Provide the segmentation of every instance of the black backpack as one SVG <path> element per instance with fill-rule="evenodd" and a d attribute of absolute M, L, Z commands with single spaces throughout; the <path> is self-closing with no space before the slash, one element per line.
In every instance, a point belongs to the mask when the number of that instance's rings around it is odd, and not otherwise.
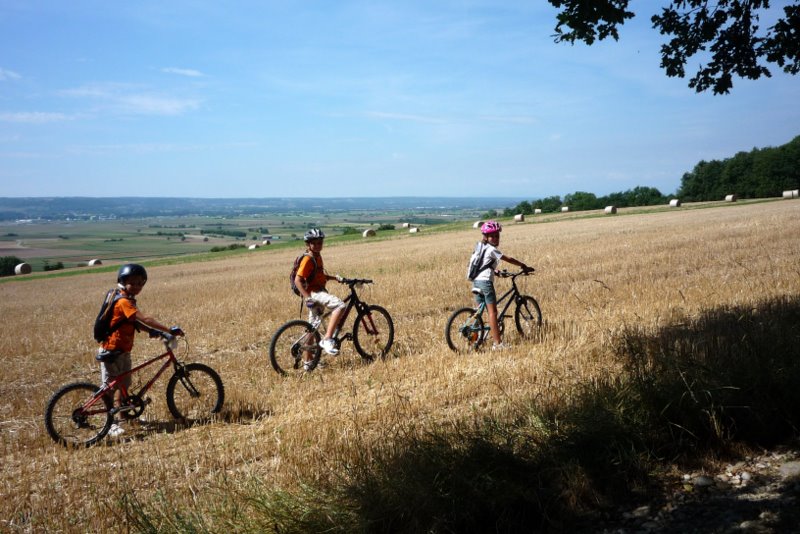
<path fill-rule="evenodd" d="M 467 279 L 472 282 L 480 273 L 490 267 L 490 264 L 484 265 L 486 247 L 483 242 L 478 242 L 470 258 L 467 271 Z"/>
<path fill-rule="evenodd" d="M 94 326 L 94 339 L 101 343 L 106 341 L 111 335 L 115 331 L 126 321 L 121 320 L 112 325 L 113 311 L 118 300 L 130 298 L 122 294 L 119 288 L 114 288 L 107 292 L 95 321 Z"/>
<path fill-rule="evenodd" d="M 317 263 L 312 253 L 304 252 L 296 257 L 294 261 L 293 267 L 290 274 L 290 284 L 291 288 L 295 295 L 300 296 L 302 295 L 296 286 L 295 281 L 296 275 L 303 257 L 307 256 L 310 257 L 313 264 L 313 268 L 311 274 L 307 277 L 307 281 L 313 279 L 316 273 Z"/>

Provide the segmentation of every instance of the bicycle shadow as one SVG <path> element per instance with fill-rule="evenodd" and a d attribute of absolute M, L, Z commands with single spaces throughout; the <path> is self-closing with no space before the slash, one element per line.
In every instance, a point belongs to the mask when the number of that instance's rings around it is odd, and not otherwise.
<path fill-rule="evenodd" d="M 125 442 L 143 440 L 150 436 L 160 434 L 174 434 L 184 430 L 200 426 L 205 426 L 219 423 L 247 425 L 254 423 L 273 414 L 272 410 L 261 410 L 241 408 L 230 410 L 224 410 L 210 418 L 174 420 L 136 420 L 123 423 L 124 433 L 117 438 L 111 437 L 105 440 L 106 445 L 116 442 Z"/>

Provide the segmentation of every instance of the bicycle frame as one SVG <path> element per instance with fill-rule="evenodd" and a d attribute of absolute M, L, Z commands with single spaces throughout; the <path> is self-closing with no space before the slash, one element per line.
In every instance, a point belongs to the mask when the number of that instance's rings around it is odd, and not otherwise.
<path fill-rule="evenodd" d="M 128 371 L 114 377 L 102 385 L 100 389 L 91 397 L 83 407 L 83 411 L 89 414 L 100 413 L 105 409 L 93 412 L 89 410 L 93 406 L 104 396 L 111 394 L 117 389 L 121 391 L 123 403 L 130 398 L 129 392 L 127 388 L 124 384 L 124 378 L 130 376 L 144 368 L 149 366 L 154 363 L 165 358 L 167 359 L 156 372 L 154 376 L 139 389 L 135 394 L 139 398 L 150 389 L 157 380 L 170 366 L 177 367 L 178 363 L 173 351 L 168 345 L 167 350 L 163 353 L 148 360 L 134 367 Z M 119 412 L 139 408 L 135 405 L 131 404 L 127 404 L 114 408 L 110 411 L 114 414 Z"/>
<path fill-rule="evenodd" d="M 512 303 L 519 301 L 520 293 L 515 280 L 516 275 L 510 275 L 512 286 L 498 299 L 496 303 L 499 309 L 502 302 L 506 301 L 502 309 L 497 318 L 499 326 L 507 318 L 511 315 L 507 313 Z M 486 303 L 484 298 L 476 309 L 476 315 L 482 315 L 486 308 Z M 488 329 L 488 326 L 484 327 Z"/>
<path fill-rule="evenodd" d="M 360 283 L 370 283 L 358 280 L 348 284 L 350 291 L 350 295 L 343 299 L 346 305 L 342 316 L 332 336 L 338 345 L 343 341 L 352 340 L 353 335 L 352 331 L 345 333 L 340 339 L 339 334 L 347 320 L 352 309 L 355 307 L 358 313 L 366 312 L 369 306 L 359 298 L 354 287 Z M 331 315 L 332 311 L 327 311 L 319 317 L 318 321 L 314 321 L 312 325 L 317 331 L 324 320 Z M 376 330 L 374 323 L 369 325 L 365 322 L 365 327 L 368 333 L 374 333 Z M 368 315 L 371 324 L 372 323 L 372 319 Z"/>

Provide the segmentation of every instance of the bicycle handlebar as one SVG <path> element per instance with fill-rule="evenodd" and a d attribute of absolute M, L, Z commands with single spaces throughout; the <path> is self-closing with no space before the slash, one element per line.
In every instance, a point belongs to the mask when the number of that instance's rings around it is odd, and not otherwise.
<path fill-rule="evenodd" d="M 342 278 L 340 283 L 353 287 L 356 285 L 369 284 L 373 283 L 373 280 L 369 279 L 346 278 Z"/>
<path fill-rule="evenodd" d="M 530 270 L 522 270 L 514 272 L 509 271 L 505 269 L 497 271 L 495 271 L 495 275 L 501 278 L 523 276 L 527 276 L 533 274 L 535 271 L 535 269 L 531 267 Z"/>

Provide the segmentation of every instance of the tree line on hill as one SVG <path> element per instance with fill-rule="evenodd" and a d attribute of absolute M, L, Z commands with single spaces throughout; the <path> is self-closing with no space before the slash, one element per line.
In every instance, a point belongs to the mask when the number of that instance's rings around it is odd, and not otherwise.
<path fill-rule="evenodd" d="M 740 198 L 759 198 L 780 197 L 783 191 L 798 189 L 800 182 L 800 135 L 784 145 L 759 149 L 755 148 L 749 152 L 740 152 L 730 158 L 722 160 L 700 161 L 693 170 L 683 175 L 680 187 L 674 196 L 684 201 L 711 201 L 724 199 L 727 195 L 734 194 Z M 599 197 L 592 193 L 580 191 L 565 195 L 563 199 L 558 195 L 530 201 L 522 201 L 512 208 L 504 208 L 502 215 L 509 217 L 518 214 L 532 214 L 539 208 L 543 213 L 559 212 L 564 205 L 575 211 L 602 209 L 607 206 L 626 207 L 659 205 L 668 203 L 670 197 L 663 194 L 655 187 L 638 186 L 632 189 Z M 491 210 L 484 215 L 488 218 L 500 215 L 496 210 Z"/>

